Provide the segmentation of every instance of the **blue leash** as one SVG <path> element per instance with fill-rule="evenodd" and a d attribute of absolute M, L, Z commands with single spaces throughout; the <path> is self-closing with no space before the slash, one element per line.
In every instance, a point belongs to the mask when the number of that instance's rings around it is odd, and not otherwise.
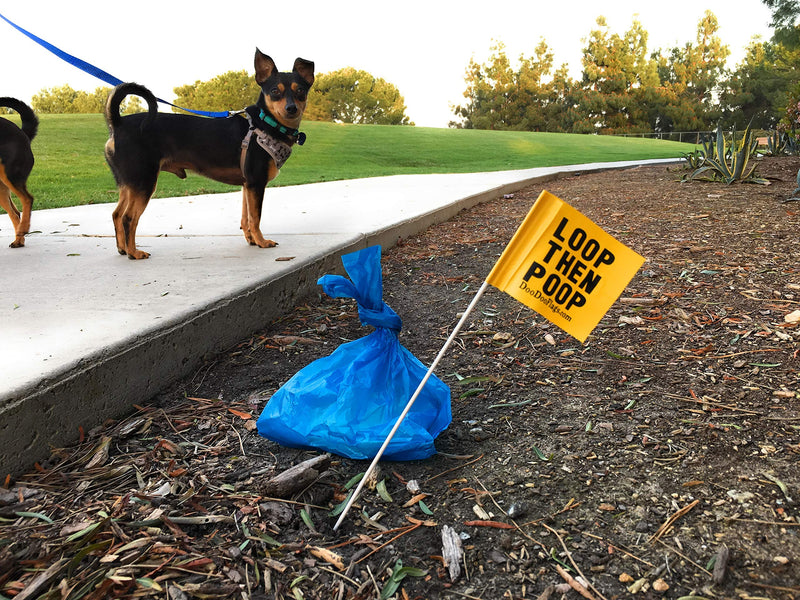
<path fill-rule="evenodd" d="M 4 15 L 0 14 L 0 18 L 23 34 L 68 63 L 93 76 L 111 85 L 116 86 L 125 82 L 110 74 L 82 60 L 63 51 L 35 35 L 22 28 L 8 19 Z M 193 110 L 180 107 L 156 97 L 157 101 L 179 109 L 188 112 L 198 115 L 217 118 L 225 118 L 231 114 L 227 111 L 222 112 L 202 111 Z"/>

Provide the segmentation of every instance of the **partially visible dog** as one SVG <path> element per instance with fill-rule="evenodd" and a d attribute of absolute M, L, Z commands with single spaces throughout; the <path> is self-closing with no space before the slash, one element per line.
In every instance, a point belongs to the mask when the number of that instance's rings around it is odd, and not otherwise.
<path fill-rule="evenodd" d="M 187 169 L 220 182 L 243 186 L 242 230 L 247 241 L 262 248 L 273 247 L 277 243 L 262 237 L 260 224 L 265 187 L 276 175 L 295 143 L 303 144 L 305 137 L 298 129 L 306 104 L 308 91 L 314 80 L 314 62 L 296 58 L 292 73 L 278 72 L 273 59 L 255 49 L 255 78 L 261 89 L 256 104 L 245 108 L 245 116 L 236 115 L 225 118 L 208 118 L 191 115 L 159 113 L 155 96 L 142 85 L 127 83 L 117 86 L 108 98 L 105 114 L 111 135 L 104 152 L 117 183 L 120 197 L 113 216 L 118 251 L 132 259 L 148 258 L 149 254 L 136 248 L 136 229 L 140 218 L 155 190 L 159 171 L 167 171 L 185 179 Z M 148 112 L 121 117 L 120 104 L 129 93 L 140 96 L 148 103 Z"/>
<path fill-rule="evenodd" d="M 0 107 L 7 107 L 17 112 L 21 119 L 21 128 L 6 119 L 0 119 L 0 206 L 8 213 L 15 231 L 15 239 L 9 246 L 13 248 L 25 246 L 25 235 L 29 232 L 33 198 L 27 188 L 27 181 L 34 164 L 34 158 L 31 148 L 31 142 L 37 133 L 39 121 L 30 107 L 22 101 L 8 97 L 0 97 Z M 21 212 L 11 199 L 12 191 L 17 197 L 21 205 Z"/>

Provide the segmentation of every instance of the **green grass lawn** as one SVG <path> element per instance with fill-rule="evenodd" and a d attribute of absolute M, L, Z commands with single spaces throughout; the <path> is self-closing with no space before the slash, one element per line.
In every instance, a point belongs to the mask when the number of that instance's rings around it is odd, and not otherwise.
<path fill-rule="evenodd" d="M 451 173 L 506 170 L 582 163 L 659 158 L 676 158 L 693 149 L 694 145 L 639 138 L 543 133 L 465 130 L 393 126 L 347 125 L 322 122 L 306 122 L 301 129 L 309 136 L 305 146 L 295 146 L 292 156 L 271 186 L 297 184 L 398 174 Z M 36 200 L 35 209 L 49 208 L 116 201 L 117 195 L 113 178 L 104 160 L 103 150 L 108 134 L 102 114 L 87 115 L 41 115 L 39 133 L 32 143 L 37 163 L 29 180 L 29 188 Z M 165 197 L 231 191 L 238 189 L 191 174 L 183 181 L 168 173 L 161 173 L 156 196 Z"/>

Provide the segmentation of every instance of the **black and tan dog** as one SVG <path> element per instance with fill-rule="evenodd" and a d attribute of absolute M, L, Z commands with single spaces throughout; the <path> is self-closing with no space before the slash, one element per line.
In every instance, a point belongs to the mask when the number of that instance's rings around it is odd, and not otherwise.
<path fill-rule="evenodd" d="M 31 143 L 38 130 L 38 118 L 27 104 L 14 98 L 0 97 L 0 107 L 11 108 L 19 114 L 21 121 L 21 128 L 6 119 L 0 119 L 0 205 L 8 213 L 15 230 L 15 239 L 9 246 L 13 248 L 25 246 L 25 234 L 29 232 L 33 198 L 27 189 L 27 181 L 34 164 L 34 157 L 31 148 Z M 11 198 L 12 191 L 21 203 L 21 211 L 17 209 Z"/>
<path fill-rule="evenodd" d="M 110 133 L 104 154 L 117 182 L 120 197 L 113 216 L 118 251 L 132 259 L 148 258 L 149 254 L 136 248 L 135 239 L 138 221 L 155 189 L 159 171 L 167 171 L 185 179 L 187 169 L 220 182 L 243 186 L 242 230 L 247 241 L 262 248 L 273 247 L 276 243 L 263 237 L 260 224 L 265 187 L 276 175 L 295 143 L 302 144 L 305 137 L 298 129 L 306 104 L 308 91 L 314 80 L 314 63 L 300 58 L 296 59 L 292 73 L 279 72 L 271 58 L 257 49 L 255 55 L 255 78 L 261 89 L 255 105 L 246 108 L 244 114 L 221 118 L 208 118 L 190 115 L 158 113 L 156 99 L 150 91 L 137 84 L 129 83 L 118 85 L 108 98 L 105 114 Z M 128 94 L 140 95 L 148 104 L 148 112 L 121 117 L 120 104 Z"/>

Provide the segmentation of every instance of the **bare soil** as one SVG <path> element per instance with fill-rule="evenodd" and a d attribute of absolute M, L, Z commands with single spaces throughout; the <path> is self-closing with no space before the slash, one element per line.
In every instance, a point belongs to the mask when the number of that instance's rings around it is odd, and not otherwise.
<path fill-rule="evenodd" d="M 55 450 L 49 460 L 0 491 L 0 595 L 11 598 L 283 598 L 304 599 L 431 598 L 787 598 L 800 597 L 800 332 L 791 315 L 800 308 L 800 203 L 790 202 L 800 158 L 762 158 L 758 170 L 772 185 L 682 182 L 683 166 L 652 166 L 574 176 L 545 185 L 648 260 L 584 345 L 496 289 L 488 292 L 436 372 L 451 387 L 453 423 L 437 440 L 438 455 L 423 461 L 382 463 L 376 486 L 366 489 L 337 532 L 331 514 L 368 463 L 334 457 L 298 489 L 275 496 L 272 477 L 320 453 L 284 448 L 257 435 L 254 422 L 270 396 L 301 367 L 370 331 L 359 323 L 354 301 L 318 297 L 203 365 L 195 374 L 141 404 L 131 416 L 87 432 L 80 445 Z M 405 322 L 400 342 L 425 363 L 431 361 L 542 188 L 536 186 L 463 212 L 384 253 L 384 298 Z M 454 531 L 463 554 L 447 566 L 443 557 L 444 526 Z"/>

